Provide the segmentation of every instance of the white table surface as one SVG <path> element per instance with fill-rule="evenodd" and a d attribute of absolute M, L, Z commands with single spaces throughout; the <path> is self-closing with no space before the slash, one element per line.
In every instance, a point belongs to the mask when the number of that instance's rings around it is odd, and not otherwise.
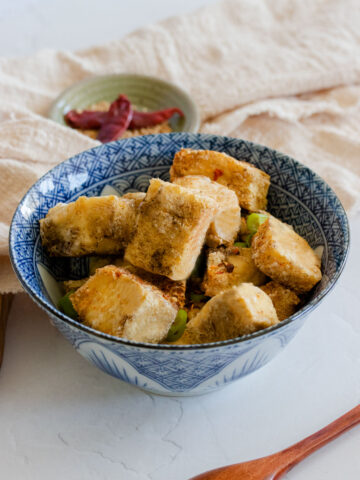
<path fill-rule="evenodd" d="M 266 367 L 216 393 L 207 396 L 188 398 L 170 398 L 150 395 L 104 374 L 81 358 L 25 294 L 16 296 L 9 319 L 5 356 L 0 375 L 0 476 L 5 479 L 56 480 L 113 479 L 136 480 L 183 480 L 208 469 L 269 454 L 285 447 L 316 431 L 360 402 L 360 280 L 358 271 L 360 266 L 360 215 L 352 219 L 352 248 L 346 268 L 338 284 L 286 349 Z M 45 47 L 64 48 L 80 48 L 117 38 L 133 29 L 166 16 L 184 12 L 208 3 L 204 0 L 141 0 L 100 0 L 0 0 L 0 55 L 24 55 Z M 360 478 L 360 427 L 347 433 L 307 459 L 285 476 L 289 480 L 353 480 Z"/>

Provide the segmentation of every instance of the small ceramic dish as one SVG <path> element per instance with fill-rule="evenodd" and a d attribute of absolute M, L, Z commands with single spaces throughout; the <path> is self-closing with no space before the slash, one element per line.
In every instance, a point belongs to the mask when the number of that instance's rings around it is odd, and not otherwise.
<path fill-rule="evenodd" d="M 103 371 L 145 390 L 166 395 L 191 395 L 210 392 L 234 381 L 262 367 L 284 348 L 302 325 L 305 319 L 319 304 L 335 284 L 343 270 L 349 247 L 349 226 L 343 207 L 333 191 L 322 179 L 309 169 L 287 156 L 263 146 L 238 139 L 204 134 L 172 133 L 130 138 L 102 145 L 74 156 L 53 168 L 32 186 L 21 201 L 14 215 L 10 231 L 10 254 L 14 269 L 24 288 L 35 302 L 45 310 L 61 333 L 67 338 L 78 352 Z M 102 333 L 68 317 L 56 308 L 58 281 L 71 278 L 82 278 L 88 275 L 87 259 L 50 258 L 41 245 L 39 234 L 39 219 L 43 218 L 50 208 L 61 202 L 70 202 L 82 195 L 95 196 L 104 192 L 121 194 L 131 191 L 145 191 L 152 176 L 169 180 L 169 170 L 174 154 L 181 148 L 217 150 L 251 163 L 271 175 L 271 185 L 268 197 L 268 209 L 275 216 L 292 225 L 299 234 L 307 239 L 311 246 L 322 250 L 322 280 L 310 293 L 307 303 L 291 317 L 272 327 L 231 340 L 200 345 L 157 345 L 134 342 Z"/>
<path fill-rule="evenodd" d="M 107 101 L 111 102 L 117 98 L 119 94 L 125 94 L 136 108 L 140 110 L 152 111 L 175 107 L 180 108 L 184 114 L 183 119 L 176 115 L 170 119 L 169 123 L 173 131 L 197 132 L 200 124 L 200 117 L 196 105 L 189 95 L 179 87 L 169 82 L 154 77 L 134 74 L 114 74 L 110 75 L 97 76 L 86 79 L 73 85 L 60 94 L 51 107 L 48 116 L 53 120 L 65 126 L 64 115 L 71 109 L 82 110 L 101 101 Z"/>

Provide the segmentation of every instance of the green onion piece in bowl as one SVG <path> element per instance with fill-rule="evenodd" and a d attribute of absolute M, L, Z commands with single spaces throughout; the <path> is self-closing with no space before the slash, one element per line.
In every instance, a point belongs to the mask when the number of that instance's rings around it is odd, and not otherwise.
<path fill-rule="evenodd" d="M 245 243 L 247 248 L 250 248 L 251 246 L 252 238 L 254 235 L 254 233 L 250 233 L 252 234 L 248 234 L 245 238 Z"/>
<path fill-rule="evenodd" d="M 199 303 L 207 300 L 209 298 L 203 294 L 201 294 L 191 293 L 190 296 L 191 301 L 195 303 Z"/>
<path fill-rule="evenodd" d="M 70 296 L 75 290 L 71 291 L 70 291 L 59 300 L 58 304 L 58 308 L 64 313 L 68 316 L 74 319 L 78 319 L 78 314 L 74 308 L 72 303 L 70 299 Z"/>
<path fill-rule="evenodd" d="M 234 245 L 235 247 L 242 248 L 247 248 L 248 246 L 246 242 L 235 242 Z"/>
<path fill-rule="evenodd" d="M 167 337 L 166 336 L 166 341 L 171 342 L 178 340 L 183 334 L 185 330 L 187 321 L 187 313 L 184 309 L 179 309 L 177 313 L 177 315 L 172 325 L 169 330 Z"/>
<path fill-rule="evenodd" d="M 255 234 L 257 231 L 260 225 L 266 221 L 269 215 L 257 213 L 251 213 L 247 218 L 246 222 L 247 224 L 247 228 L 250 234 Z"/>

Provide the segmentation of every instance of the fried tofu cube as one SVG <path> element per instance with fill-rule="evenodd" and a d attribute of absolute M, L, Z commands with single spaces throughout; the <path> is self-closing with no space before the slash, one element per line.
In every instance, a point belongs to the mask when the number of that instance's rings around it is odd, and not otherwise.
<path fill-rule="evenodd" d="M 139 207 L 141 202 L 143 201 L 147 193 L 138 191 L 139 192 L 130 192 L 123 195 L 122 196 L 121 198 L 126 199 L 134 200 L 135 202 L 136 207 Z"/>
<path fill-rule="evenodd" d="M 152 179 L 145 198 L 141 205 L 135 234 L 125 251 L 125 260 L 147 271 L 160 275 L 166 276 L 174 280 L 184 280 L 191 274 L 198 256 L 204 243 L 207 231 L 217 211 L 216 203 L 210 198 L 196 193 L 189 189 L 157 179 Z"/>
<path fill-rule="evenodd" d="M 81 320 L 87 325 L 108 334 L 139 342 L 158 343 L 165 338 L 177 314 L 177 308 L 165 298 L 160 290 L 124 269 L 111 265 L 98 269 L 94 275 L 90 277 L 88 281 L 69 297 Z"/>
<path fill-rule="evenodd" d="M 92 254 L 103 255 L 117 254 L 123 250 L 132 236 L 135 228 L 135 222 L 137 211 L 135 201 L 130 199 L 123 199 L 119 197 L 110 195 L 101 197 L 80 197 L 74 202 L 67 204 L 59 204 L 49 210 L 45 218 L 40 220 L 40 233 L 43 245 L 52 256 L 59 256 L 74 257 Z"/>
<path fill-rule="evenodd" d="M 297 293 L 304 293 L 310 290 L 314 285 L 320 281 L 322 276 L 320 268 L 321 263 L 319 259 L 305 239 L 304 239 L 294 231 L 292 227 L 271 216 L 261 225 L 252 239 L 252 257 L 257 267 L 264 273 L 272 279 L 292 289 Z"/>
<path fill-rule="evenodd" d="M 117 266 L 121 267 L 134 274 L 161 290 L 164 296 L 179 309 L 183 307 L 185 303 L 186 281 L 174 281 L 167 277 L 159 275 L 154 274 L 146 271 L 127 262 L 123 259 L 118 258 L 114 263 Z"/>
<path fill-rule="evenodd" d="M 209 250 L 207 261 L 207 267 L 202 285 L 202 288 L 207 296 L 214 296 L 234 286 L 244 283 L 251 283 L 257 286 L 264 284 L 266 280 L 266 276 L 257 268 L 252 258 L 251 248 L 228 247 L 228 248 L 221 247 L 221 248 Z"/>
<path fill-rule="evenodd" d="M 220 245 L 226 245 L 232 243 L 236 237 L 240 228 L 240 209 L 235 192 L 220 184 L 212 181 L 206 176 L 189 175 L 184 177 L 175 178 L 174 183 L 193 190 L 201 194 L 207 195 L 217 203 L 218 208 L 218 212 L 210 225 L 206 238 L 206 244 L 210 247 L 216 247 Z"/>
<path fill-rule="evenodd" d="M 291 290 L 280 284 L 274 281 L 270 281 L 269 283 L 260 287 L 271 299 L 274 305 L 279 321 L 281 321 L 289 317 L 295 313 L 300 302 L 300 298 Z"/>
<path fill-rule="evenodd" d="M 172 166 L 170 170 L 171 182 L 176 178 L 191 175 L 203 175 L 227 187 L 235 192 L 241 207 L 250 211 L 266 208 L 267 200 L 267 195 L 270 184 L 270 179 L 269 175 L 245 161 L 239 161 L 224 153 L 207 150 L 199 150 L 183 149 L 175 154 Z"/>
<path fill-rule="evenodd" d="M 259 288 L 249 283 L 244 283 L 240 285 L 227 290 L 215 296 L 206 303 L 197 316 L 188 322 L 184 335 L 178 343 L 204 343 L 221 341 L 252 333 L 279 323 L 274 306 L 269 296 Z"/>

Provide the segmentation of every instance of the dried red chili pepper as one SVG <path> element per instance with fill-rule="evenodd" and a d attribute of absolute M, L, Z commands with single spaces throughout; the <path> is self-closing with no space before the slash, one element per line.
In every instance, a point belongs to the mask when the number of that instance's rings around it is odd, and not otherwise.
<path fill-rule="evenodd" d="M 128 128 L 133 116 L 133 111 L 129 99 L 125 95 L 121 95 L 111 104 L 107 117 L 106 122 L 101 126 L 97 136 L 97 139 L 103 143 L 106 143 L 118 139 L 127 128 Z"/>
<path fill-rule="evenodd" d="M 164 122 L 172 117 L 176 112 L 181 117 L 185 116 L 181 109 L 175 107 L 171 108 L 152 112 L 146 112 L 134 111 L 132 120 L 129 127 L 131 129 L 141 128 L 145 127 L 154 126 Z"/>
<path fill-rule="evenodd" d="M 124 95 L 120 95 L 110 106 L 109 111 L 105 112 L 97 111 L 90 111 L 86 110 L 80 113 L 74 110 L 69 111 L 65 116 L 66 121 L 72 128 L 87 129 L 99 129 L 97 139 L 104 143 L 118 139 L 127 128 L 140 128 L 157 125 L 167 120 L 177 113 L 181 116 L 185 116 L 179 108 L 172 108 L 151 112 L 145 112 L 133 111 L 129 99 Z"/>
<path fill-rule="evenodd" d="M 98 129 L 107 121 L 108 112 L 94 111 L 90 111 L 86 110 L 80 113 L 75 110 L 70 110 L 64 117 L 68 125 L 74 128 L 85 129 Z"/>

